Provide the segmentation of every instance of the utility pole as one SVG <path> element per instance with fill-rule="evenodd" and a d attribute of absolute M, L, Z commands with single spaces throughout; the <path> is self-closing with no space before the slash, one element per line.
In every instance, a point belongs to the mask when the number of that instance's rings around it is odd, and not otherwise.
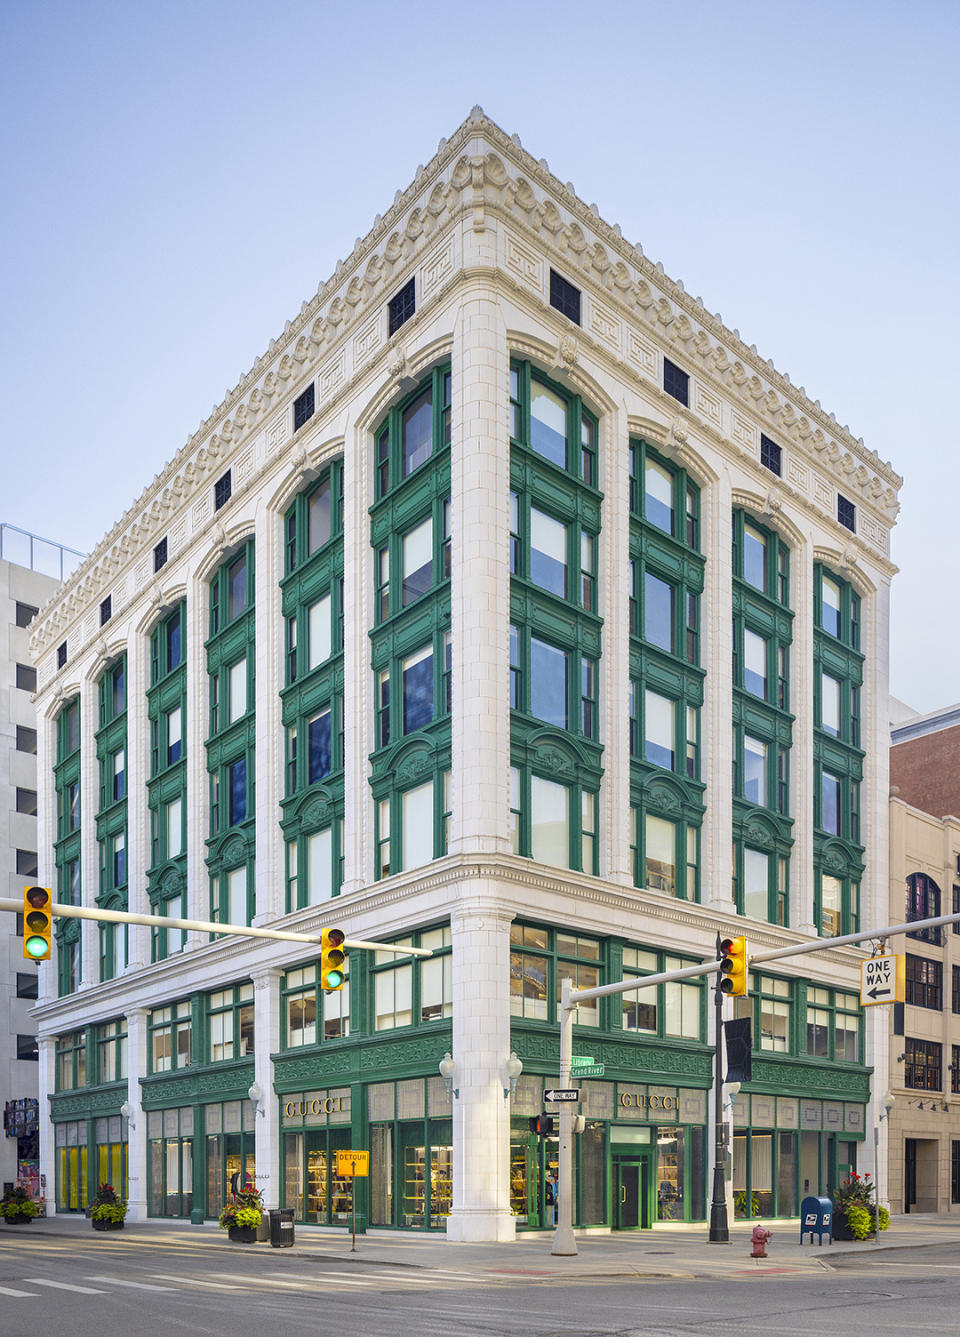
<path fill-rule="evenodd" d="M 557 1219 L 551 1254 L 571 1257 L 578 1252 L 573 1232 L 572 1132 L 573 1112 L 571 1103 L 560 1103 L 557 1202 Z M 567 1088 L 571 1080 L 573 1029 L 576 1006 L 570 1002 L 573 981 L 564 977 L 561 981 L 560 1074 L 560 1087 Z"/>
<path fill-rule="evenodd" d="M 724 1161 L 726 1152 L 722 1089 L 723 1081 L 723 993 L 720 987 L 722 976 L 718 974 L 715 984 L 715 1067 L 714 1102 L 715 1134 L 713 1186 L 708 1242 L 715 1243 L 729 1243 L 729 1237 L 724 1170 Z M 722 937 L 718 932 L 716 948 L 718 958 L 723 958 Z"/>

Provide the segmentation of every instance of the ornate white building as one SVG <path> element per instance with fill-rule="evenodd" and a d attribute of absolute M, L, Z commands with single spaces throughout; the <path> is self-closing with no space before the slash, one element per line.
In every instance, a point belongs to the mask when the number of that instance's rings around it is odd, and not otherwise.
<path fill-rule="evenodd" d="M 351 1144 L 372 1152 L 359 1210 L 367 1228 L 444 1228 L 452 1238 L 502 1239 L 546 1221 L 545 1181 L 557 1144 L 529 1130 L 557 1068 L 559 978 L 589 985 L 713 957 L 716 932 L 745 932 L 755 952 L 867 924 L 886 903 L 888 589 L 899 476 L 476 108 L 123 517 L 37 622 L 43 871 L 62 899 L 309 931 L 340 925 L 352 939 L 400 939 L 435 950 L 428 960 L 352 951 L 348 989 L 323 996 L 312 951 L 286 944 L 63 921 L 56 964 L 41 971 L 41 1092 L 51 1114 L 41 1152 L 61 1210 L 79 1210 L 99 1177 L 127 1178 L 134 1213 L 207 1219 L 246 1172 L 301 1221 L 344 1225 L 347 1202 L 332 1153 Z M 581 1010 L 575 1046 L 605 1069 L 583 1083 L 575 1219 L 622 1229 L 706 1216 L 712 1009 L 702 982 L 640 990 Z M 865 1032 L 855 1001 L 858 953 L 831 949 L 753 976 L 754 1076 L 734 1105 L 732 1191 L 739 1214 L 788 1215 L 855 1164 L 871 1111 Z M 512 1050 L 524 1066 L 512 1094 L 503 1068 Z M 448 1091 L 436 1066 L 447 1050 L 457 1066 Z"/>

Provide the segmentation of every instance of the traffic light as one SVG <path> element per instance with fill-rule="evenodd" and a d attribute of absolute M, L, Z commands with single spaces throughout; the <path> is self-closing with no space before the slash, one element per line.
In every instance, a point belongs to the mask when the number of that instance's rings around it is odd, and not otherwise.
<path fill-rule="evenodd" d="M 746 938 L 742 937 L 721 939 L 718 947 L 720 958 L 720 968 L 719 989 L 723 994 L 733 996 L 745 996 L 748 991 L 747 950 Z"/>
<path fill-rule="evenodd" d="M 328 992 L 341 990 L 345 979 L 345 952 L 341 949 L 346 935 L 340 929 L 324 929 L 321 935 L 321 987 Z"/>
<path fill-rule="evenodd" d="M 551 1136 L 554 1132 L 554 1118 L 545 1113 L 530 1117 L 529 1124 L 530 1132 L 542 1137 Z"/>
<path fill-rule="evenodd" d="M 52 898 L 50 890 L 35 886 L 24 888 L 24 926 L 23 955 L 25 959 L 37 961 L 49 959 L 51 954 L 52 915 Z"/>

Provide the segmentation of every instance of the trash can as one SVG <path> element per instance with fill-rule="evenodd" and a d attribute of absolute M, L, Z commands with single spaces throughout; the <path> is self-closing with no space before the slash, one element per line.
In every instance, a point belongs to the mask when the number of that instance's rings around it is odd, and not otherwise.
<path fill-rule="evenodd" d="M 269 1210 L 270 1232 L 270 1243 L 273 1248 L 290 1247 L 294 1244 L 295 1233 L 293 1217 L 295 1213 L 291 1207 L 287 1209 L 273 1209 Z"/>

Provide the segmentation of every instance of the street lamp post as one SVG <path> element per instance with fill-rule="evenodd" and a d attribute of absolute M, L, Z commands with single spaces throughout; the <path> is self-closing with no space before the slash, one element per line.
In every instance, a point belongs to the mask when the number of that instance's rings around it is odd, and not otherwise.
<path fill-rule="evenodd" d="M 888 1089 L 880 1103 L 880 1110 L 874 1125 L 874 1186 L 875 1202 L 874 1206 L 875 1222 L 875 1237 L 879 1239 L 880 1182 L 879 1143 L 879 1136 L 880 1124 L 884 1118 L 888 1119 L 896 1099 Z"/>

